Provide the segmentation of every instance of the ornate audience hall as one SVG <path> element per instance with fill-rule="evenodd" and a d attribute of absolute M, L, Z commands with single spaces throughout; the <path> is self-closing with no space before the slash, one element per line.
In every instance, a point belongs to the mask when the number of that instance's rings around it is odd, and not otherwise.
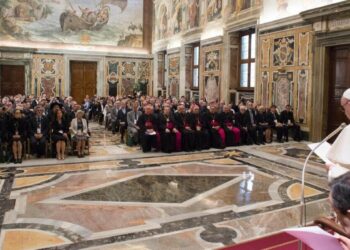
<path fill-rule="evenodd" d="M 350 1 L 338 0 L 52 0 L 0 0 L 0 121 L 4 112 L 12 112 L 14 117 L 20 106 L 23 114 L 29 98 L 33 107 L 47 100 L 45 114 L 59 116 L 51 110 L 56 98 L 65 118 L 69 99 L 85 112 L 89 134 L 84 157 L 77 157 L 74 147 L 78 145 L 71 128 L 63 159 L 56 159 L 55 136 L 46 142 L 44 156 L 36 157 L 30 139 L 23 140 L 22 158 L 19 162 L 13 158 L 11 144 L 19 143 L 14 139 L 7 141 L 2 140 L 17 123 L 0 126 L 0 250 L 71 249 L 117 250 L 122 249 L 188 250 L 213 249 L 298 249 L 299 241 L 281 231 L 301 225 L 301 178 L 304 161 L 310 151 L 308 144 L 320 141 L 343 122 L 348 122 L 339 104 L 343 92 L 350 87 Z M 155 121 L 147 120 L 139 133 L 141 144 L 132 143 L 131 133 L 121 118 L 118 110 L 116 123 L 107 107 L 127 104 L 131 110 L 137 101 L 140 113 L 134 112 L 134 124 L 141 125 L 139 117 L 146 117 L 153 107 L 160 124 L 162 110 L 170 106 L 170 114 L 174 113 L 174 125 L 166 115 L 164 131 L 176 131 L 182 106 L 189 115 L 199 108 L 200 117 L 208 117 L 209 139 L 212 146 L 197 148 L 178 150 L 178 131 L 170 139 L 155 131 Z M 329 200 L 329 186 L 325 164 L 318 156 L 312 155 L 305 174 L 306 223 L 310 224 L 319 217 L 330 217 L 333 212 Z M 216 124 L 227 109 L 235 117 L 254 123 L 261 111 L 273 114 L 272 125 L 268 121 L 258 129 L 243 131 L 245 126 L 229 125 L 214 131 L 225 122 Z M 294 113 L 283 122 L 275 117 L 288 108 Z M 153 150 L 145 150 L 144 140 L 152 135 Z M 207 121 L 203 118 L 194 125 L 194 130 L 201 131 Z M 193 140 L 182 132 L 182 147 Z M 160 143 L 174 148 L 172 153 L 165 153 Z M 90 100 L 99 100 L 95 111 L 89 106 Z M 215 146 L 214 140 L 223 140 L 222 144 Z M 189 125 L 184 121 L 182 125 L 185 132 Z"/>

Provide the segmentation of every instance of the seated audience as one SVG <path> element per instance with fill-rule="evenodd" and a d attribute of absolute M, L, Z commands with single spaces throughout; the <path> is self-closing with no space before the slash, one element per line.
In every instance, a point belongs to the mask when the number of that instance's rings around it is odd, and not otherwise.
<path fill-rule="evenodd" d="M 277 111 L 277 107 L 274 105 L 273 104 L 270 108 L 270 112 L 269 110 L 268 115 L 269 124 L 272 130 L 272 138 L 273 136 L 273 130 L 276 130 L 277 136 L 277 141 L 280 143 L 282 143 L 283 129 L 283 125 L 281 122 L 280 116 Z"/>
<path fill-rule="evenodd" d="M 200 112 L 200 107 L 197 105 L 193 105 L 191 113 L 192 114 L 191 119 L 191 127 L 194 132 L 195 130 L 195 135 L 194 139 L 195 143 L 195 149 L 198 150 L 209 149 L 210 147 L 210 138 L 209 127 L 206 115 L 202 115 Z"/>
<path fill-rule="evenodd" d="M 226 137 L 226 139 L 225 143 L 227 147 L 231 146 L 235 146 L 239 145 L 240 141 L 240 132 L 239 128 L 235 126 L 235 116 L 232 110 L 231 109 L 230 105 L 223 105 L 223 110 L 221 114 L 221 118 L 222 126 L 224 129 Z"/>
<path fill-rule="evenodd" d="M 58 109 L 55 114 L 54 120 L 53 121 L 51 125 L 52 133 L 52 140 L 56 148 L 56 158 L 59 160 L 64 160 L 65 158 L 65 154 L 66 144 L 68 140 L 69 126 L 69 125 L 66 119 L 63 115 L 62 109 Z"/>
<path fill-rule="evenodd" d="M 145 113 L 141 115 L 137 123 L 137 124 L 140 128 L 140 133 L 141 145 L 143 152 L 149 152 L 153 149 L 156 149 L 158 152 L 160 148 L 160 139 L 158 131 L 158 122 L 155 115 L 153 113 L 153 107 L 150 103 L 145 106 Z"/>
<path fill-rule="evenodd" d="M 181 141 L 181 146 L 176 150 L 179 151 L 181 150 L 186 151 L 193 151 L 195 148 L 195 141 L 194 136 L 195 138 L 194 130 L 192 130 L 191 123 L 191 114 L 186 113 L 185 104 L 183 103 L 179 103 L 177 107 L 177 111 L 174 115 L 175 117 L 175 130 L 180 132 L 182 140 Z"/>
<path fill-rule="evenodd" d="M 161 148 L 162 152 L 169 153 L 176 151 L 180 151 L 181 149 L 181 135 L 180 131 L 176 128 L 176 122 L 173 114 L 170 107 L 171 106 L 165 105 L 163 109 L 163 111 L 159 116 L 159 129 L 161 140 Z"/>
<path fill-rule="evenodd" d="M 132 144 L 136 145 L 137 144 L 139 143 L 139 132 L 140 128 L 137 124 L 137 122 L 139 118 L 142 114 L 142 112 L 138 110 L 139 106 L 139 104 L 136 100 L 135 102 L 134 100 L 132 109 L 131 111 L 127 113 L 127 131 L 128 135 L 131 140 Z"/>
<path fill-rule="evenodd" d="M 36 154 L 38 158 L 39 158 L 45 155 L 46 143 L 48 138 L 49 126 L 49 122 L 45 116 L 43 115 L 44 111 L 44 108 L 39 104 L 35 106 L 35 116 L 30 119 L 30 123 L 29 132 L 31 147 L 31 152 L 32 154 Z"/>
<path fill-rule="evenodd" d="M 112 129 L 112 133 L 115 134 L 118 130 L 119 132 L 119 124 L 118 115 L 119 111 L 121 108 L 121 103 L 120 101 L 116 101 L 114 104 L 114 107 L 111 107 L 111 103 L 107 104 L 106 108 L 110 107 L 110 108 L 108 110 L 110 111 L 107 111 L 107 117 L 109 117 L 111 123 Z"/>
<path fill-rule="evenodd" d="M 301 139 L 301 135 L 300 126 L 295 123 L 294 119 L 294 115 L 292 111 L 291 112 L 291 107 L 290 105 L 286 105 L 285 110 L 284 109 L 281 113 L 281 122 L 283 125 L 283 134 L 285 138 L 285 141 L 288 142 L 289 140 L 289 132 L 290 128 L 292 130 L 294 134 L 294 138 L 292 138 L 296 141 L 300 141 Z"/>
<path fill-rule="evenodd" d="M 125 101 L 122 101 L 120 107 L 120 108 L 117 114 L 117 119 L 119 126 L 119 131 L 121 135 L 121 143 L 124 143 L 124 138 L 125 132 L 127 128 L 128 125 L 127 120 L 127 114 L 129 111 L 129 110 Z"/>
<path fill-rule="evenodd" d="M 264 106 L 259 106 L 258 108 L 258 112 L 256 117 L 258 134 L 258 143 L 261 144 L 265 144 L 265 142 L 270 142 L 272 141 L 271 134 L 271 130 L 269 122 L 269 118 L 265 108 Z"/>
<path fill-rule="evenodd" d="M 247 101 L 247 110 L 245 114 L 246 123 L 248 132 L 249 135 L 252 140 L 252 142 L 258 145 L 259 145 L 258 141 L 257 140 L 257 126 L 256 115 L 257 113 L 255 108 L 254 107 L 252 102 L 251 101 Z"/>
<path fill-rule="evenodd" d="M 225 148 L 225 144 L 226 138 L 224 129 L 221 126 L 222 123 L 220 117 L 219 113 L 217 112 L 217 108 L 216 104 L 211 104 L 209 113 L 207 114 L 210 134 L 211 136 L 211 146 L 214 148 L 221 148 L 219 149 Z"/>
<path fill-rule="evenodd" d="M 13 117 L 11 118 L 9 123 L 7 124 L 9 136 L 12 147 L 12 151 L 14 163 L 22 163 L 23 150 L 23 146 L 27 138 L 27 126 L 26 121 L 23 116 L 21 109 L 17 108 L 16 107 Z"/>
<path fill-rule="evenodd" d="M 70 130 L 71 134 L 72 141 L 76 143 L 76 148 L 78 157 L 80 158 L 84 157 L 84 151 L 89 137 L 88 130 L 88 125 L 87 121 L 84 117 L 85 113 L 81 110 L 76 111 L 76 118 L 74 118 L 71 122 Z"/>

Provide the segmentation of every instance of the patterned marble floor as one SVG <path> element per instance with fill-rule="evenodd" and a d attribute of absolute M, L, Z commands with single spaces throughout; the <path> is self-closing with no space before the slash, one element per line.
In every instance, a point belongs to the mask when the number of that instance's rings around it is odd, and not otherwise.
<path fill-rule="evenodd" d="M 92 146 L 92 151 L 105 150 L 106 157 L 121 149 L 127 151 L 114 159 L 105 160 L 100 156 L 99 160 L 58 164 L 54 161 L 39 166 L 34 162 L 23 165 L 0 166 L 0 242 L 2 249 L 9 250 L 24 249 L 193 249 L 214 249 L 275 232 L 284 228 L 298 225 L 299 211 L 301 153 L 297 150 L 288 149 L 305 149 L 305 145 L 293 143 L 289 144 L 258 147 L 243 147 L 218 151 L 183 153 L 174 155 L 156 154 L 140 154 L 137 148 L 130 149 L 114 145 L 112 139 L 104 139 Z M 322 165 L 316 157 L 307 175 L 307 219 L 310 221 L 319 216 L 329 214 L 327 183 Z M 113 138 L 101 130 L 100 138 Z M 104 148 L 108 146 L 113 147 L 112 153 Z M 98 136 L 92 139 L 98 141 Z"/>

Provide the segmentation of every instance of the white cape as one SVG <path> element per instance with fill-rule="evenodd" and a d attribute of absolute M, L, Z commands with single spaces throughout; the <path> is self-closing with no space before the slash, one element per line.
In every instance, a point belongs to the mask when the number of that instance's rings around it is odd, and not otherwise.
<path fill-rule="evenodd" d="M 336 140 L 333 144 L 328 152 L 327 157 L 330 161 L 337 165 L 334 169 L 332 168 L 329 174 L 331 179 L 335 178 L 341 175 L 350 170 L 350 125 L 348 125 L 339 135 Z"/>

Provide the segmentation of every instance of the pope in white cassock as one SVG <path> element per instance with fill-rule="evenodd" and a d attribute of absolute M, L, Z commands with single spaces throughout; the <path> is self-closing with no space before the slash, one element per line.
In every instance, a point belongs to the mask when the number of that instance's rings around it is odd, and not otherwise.
<path fill-rule="evenodd" d="M 327 157 L 334 164 L 326 164 L 329 169 L 329 180 L 334 179 L 344 174 L 350 170 L 350 125 L 348 125 L 339 135 L 329 151 Z M 341 99 L 341 105 L 348 119 L 350 120 L 350 89 L 347 89 L 344 93 Z"/>

